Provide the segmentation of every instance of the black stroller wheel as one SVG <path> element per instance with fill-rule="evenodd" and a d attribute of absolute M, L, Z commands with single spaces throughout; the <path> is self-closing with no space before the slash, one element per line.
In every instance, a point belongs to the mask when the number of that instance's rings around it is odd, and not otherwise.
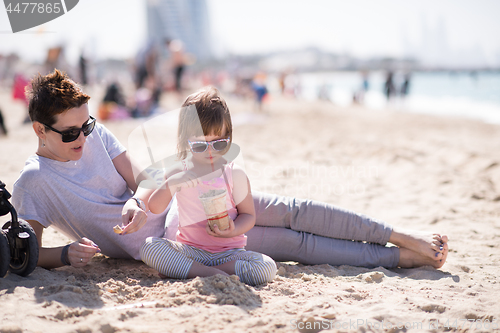
<path fill-rule="evenodd" d="M 21 233 L 27 233 L 30 237 L 17 239 L 22 243 L 22 247 L 11 248 L 11 256 L 9 268 L 10 272 L 18 275 L 25 276 L 29 275 L 37 266 L 39 250 L 36 235 L 34 231 L 28 222 L 20 220 L 19 225 L 21 229 Z"/>
<path fill-rule="evenodd" d="M 3 278 L 6 274 L 9 268 L 10 260 L 10 250 L 7 236 L 1 230 L 0 233 L 0 278 Z"/>

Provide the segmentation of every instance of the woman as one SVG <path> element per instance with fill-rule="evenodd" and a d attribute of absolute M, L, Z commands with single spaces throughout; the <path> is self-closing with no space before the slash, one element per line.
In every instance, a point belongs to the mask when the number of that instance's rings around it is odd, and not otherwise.
<path fill-rule="evenodd" d="M 38 265 L 47 268 L 69 265 L 83 267 L 99 251 L 111 257 L 139 259 L 139 247 L 146 237 L 163 237 L 165 233 L 164 223 L 167 212 L 167 232 L 171 235 L 177 221 L 176 204 L 157 215 L 148 212 L 147 202 L 154 189 L 137 185 L 133 175 L 137 173 L 125 149 L 108 130 L 89 115 L 87 103 L 89 97 L 66 75 L 56 70 L 51 74 L 34 78 L 28 93 L 29 112 L 38 141 L 37 154 L 29 158 L 19 178 L 14 185 L 13 202 L 20 218 L 27 220 L 32 226 L 37 236 L 40 248 Z M 422 237 L 395 231 L 390 226 L 367 217 L 339 209 L 328 204 L 253 192 L 256 212 L 256 226 L 248 232 L 247 250 L 263 253 L 278 261 L 293 260 L 308 264 L 352 265 L 370 267 L 413 267 L 428 265 L 438 268 L 444 264 L 448 252 L 447 237 L 435 234 Z M 43 229 L 52 226 L 76 241 L 72 244 L 53 248 L 44 247 L 42 241 Z M 121 222 L 124 227 L 120 235 L 113 232 L 113 226 Z M 393 243 L 398 247 L 385 247 L 387 242 Z"/>

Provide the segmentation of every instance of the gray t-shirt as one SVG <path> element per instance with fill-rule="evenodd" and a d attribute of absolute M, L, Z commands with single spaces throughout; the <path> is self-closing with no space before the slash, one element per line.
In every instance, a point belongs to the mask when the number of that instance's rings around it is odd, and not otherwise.
<path fill-rule="evenodd" d="M 113 226 L 121 223 L 121 214 L 124 203 L 133 195 L 123 178 L 114 167 L 112 160 L 126 150 L 109 130 L 97 123 L 94 131 L 87 137 L 82 158 L 76 161 L 61 162 L 36 155 L 29 157 L 13 189 L 12 200 L 19 217 L 25 220 L 36 220 L 45 227 L 52 226 L 74 240 L 86 237 L 96 243 L 105 255 L 116 258 L 129 258 L 140 259 L 139 249 L 143 241 L 149 236 L 162 237 L 165 231 L 165 213 L 156 215 L 149 212 L 147 224 L 137 232 L 122 236 L 113 232 Z"/>

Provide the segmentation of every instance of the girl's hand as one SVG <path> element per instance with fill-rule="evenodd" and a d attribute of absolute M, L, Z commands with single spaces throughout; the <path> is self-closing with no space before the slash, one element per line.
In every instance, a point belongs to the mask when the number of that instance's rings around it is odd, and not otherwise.
<path fill-rule="evenodd" d="M 209 224 L 207 222 L 206 228 L 207 234 L 208 234 L 215 237 L 228 238 L 239 236 L 234 234 L 235 227 L 234 222 L 231 218 L 227 217 L 229 218 L 229 227 L 223 231 L 219 230 L 218 226 L 216 225 L 213 226 L 213 230 L 211 229 Z"/>
<path fill-rule="evenodd" d="M 198 177 L 193 171 L 187 170 L 188 171 L 183 171 L 172 176 L 167 179 L 167 183 L 172 193 L 172 194 L 179 191 L 183 188 L 188 188 L 195 187 L 201 183 L 200 179 Z"/>

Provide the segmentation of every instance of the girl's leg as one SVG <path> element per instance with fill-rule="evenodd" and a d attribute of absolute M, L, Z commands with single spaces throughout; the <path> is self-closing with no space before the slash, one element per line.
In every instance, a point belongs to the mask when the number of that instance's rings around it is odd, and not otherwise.
<path fill-rule="evenodd" d="M 235 274 L 239 277 L 241 282 L 251 285 L 258 285 L 265 284 L 272 281 L 275 277 L 277 269 L 276 264 L 273 259 L 266 255 L 251 251 L 243 251 L 231 256 L 231 260 L 235 260 L 235 267 L 234 265 Z"/>
<path fill-rule="evenodd" d="M 149 266 L 157 270 L 160 274 L 170 278 L 184 279 L 189 278 L 193 278 L 199 276 L 210 276 L 218 274 L 227 275 L 229 274 L 214 267 L 206 266 L 194 260 L 203 257 L 203 251 L 187 245 L 172 241 L 160 238 L 148 237 L 141 246 L 140 253 L 141 259 Z"/>
<path fill-rule="evenodd" d="M 339 239 L 362 241 L 384 245 L 388 242 L 392 231 L 392 227 L 380 221 L 350 211 L 344 210 L 333 205 L 317 201 L 305 200 L 257 192 L 252 192 L 257 216 L 256 225 L 268 227 L 277 227 L 286 228 L 301 232 L 311 233 L 316 235 Z"/>
<path fill-rule="evenodd" d="M 398 247 L 387 247 L 380 245 L 347 240 L 336 239 L 315 235 L 305 232 L 299 232 L 285 228 L 267 227 L 260 227 L 256 226 L 247 232 L 247 250 L 263 253 L 278 261 L 297 261 L 304 264 L 315 264 L 346 265 L 359 266 L 371 268 L 381 266 L 388 268 L 392 268 L 398 265 L 400 255 Z"/>
<path fill-rule="evenodd" d="M 234 249 L 223 252 L 211 254 L 211 263 L 214 267 L 222 270 L 229 274 L 234 274 L 238 276 L 241 282 L 251 285 L 258 285 L 270 282 L 274 279 L 277 269 L 275 262 L 269 256 L 243 249 Z"/>
<path fill-rule="evenodd" d="M 141 260 L 149 266 L 157 270 L 161 274 L 171 278 L 184 279 L 188 278 L 188 274 L 194 261 L 193 259 L 187 257 L 185 253 L 182 250 L 182 244 L 161 238 L 152 237 L 148 237 L 142 244 L 140 251 Z"/>
<path fill-rule="evenodd" d="M 216 275 L 218 274 L 226 276 L 231 275 L 231 274 L 224 271 L 224 270 L 217 267 L 212 267 L 203 265 L 195 261 L 192 265 L 187 277 L 188 278 L 203 277 Z"/>

